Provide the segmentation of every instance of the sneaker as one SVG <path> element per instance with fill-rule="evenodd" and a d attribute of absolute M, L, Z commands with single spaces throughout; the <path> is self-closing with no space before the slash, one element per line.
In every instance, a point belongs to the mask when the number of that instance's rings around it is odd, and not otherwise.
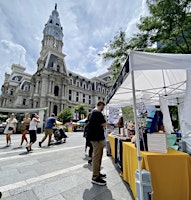
<path fill-rule="evenodd" d="M 88 160 L 88 164 L 92 165 L 90 164 L 92 164 L 92 160 Z"/>
<path fill-rule="evenodd" d="M 88 153 L 86 151 L 84 155 L 86 156 L 84 157 L 88 157 Z"/>
<path fill-rule="evenodd" d="M 101 186 L 105 186 L 106 185 L 106 181 L 103 180 L 99 177 L 95 180 L 92 179 L 91 183 L 96 184 Z"/>
<path fill-rule="evenodd" d="M 39 142 L 39 147 L 41 147 L 41 142 Z"/>
<path fill-rule="evenodd" d="M 26 147 L 27 152 L 31 151 L 29 149 L 29 147 Z"/>
<path fill-rule="evenodd" d="M 106 178 L 106 174 L 101 174 L 100 172 L 100 178 Z"/>

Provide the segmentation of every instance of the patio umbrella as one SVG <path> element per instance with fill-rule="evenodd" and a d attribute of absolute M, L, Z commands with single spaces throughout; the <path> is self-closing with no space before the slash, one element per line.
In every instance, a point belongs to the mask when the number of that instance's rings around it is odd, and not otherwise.
<path fill-rule="evenodd" d="M 56 125 L 59 126 L 63 125 L 63 123 L 57 120 L 56 121 Z"/>
<path fill-rule="evenodd" d="M 85 119 L 83 119 L 76 122 L 80 124 L 85 124 L 85 123 L 87 119 L 86 117 Z"/>

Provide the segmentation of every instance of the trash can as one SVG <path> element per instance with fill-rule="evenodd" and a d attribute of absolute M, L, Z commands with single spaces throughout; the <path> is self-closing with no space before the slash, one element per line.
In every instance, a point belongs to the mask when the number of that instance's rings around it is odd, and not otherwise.
<path fill-rule="evenodd" d="M 151 175 L 149 171 L 143 169 L 141 172 L 142 176 L 142 180 L 143 196 L 143 200 L 153 200 L 153 193 L 151 179 Z M 141 182 L 140 184 L 139 172 L 140 171 L 136 170 L 136 188 L 137 196 L 137 200 L 140 200 L 141 199 L 140 194 L 141 196 L 140 191 L 140 186 Z"/>

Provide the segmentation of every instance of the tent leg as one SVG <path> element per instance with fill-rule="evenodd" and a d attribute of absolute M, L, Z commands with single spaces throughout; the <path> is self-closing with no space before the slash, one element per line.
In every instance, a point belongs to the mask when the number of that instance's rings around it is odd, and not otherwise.
<path fill-rule="evenodd" d="M 137 114 L 136 105 L 136 98 L 135 89 L 134 76 L 134 72 L 135 71 L 131 70 L 132 83 L 133 99 L 133 106 L 134 112 L 135 128 L 136 144 L 137 151 L 138 167 L 140 182 L 140 199 L 138 200 L 144 200 L 143 193 L 142 179 L 141 166 L 141 162 L 142 158 L 140 152 L 140 141 L 139 137 L 138 124 Z"/>

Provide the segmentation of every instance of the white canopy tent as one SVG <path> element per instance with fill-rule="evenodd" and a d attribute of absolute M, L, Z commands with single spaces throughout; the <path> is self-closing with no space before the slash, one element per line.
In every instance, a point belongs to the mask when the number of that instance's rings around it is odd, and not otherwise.
<path fill-rule="evenodd" d="M 137 122 L 137 118 L 136 107 L 137 102 L 143 102 L 146 104 L 150 104 L 159 105 L 159 97 L 163 97 L 168 100 L 168 104 L 175 105 L 181 102 L 185 94 L 186 88 L 187 73 L 187 69 L 191 69 L 191 55 L 187 54 L 165 54 L 157 53 L 135 52 L 130 52 L 128 60 L 128 65 L 126 61 L 126 69 L 123 69 L 122 72 L 126 71 L 127 73 L 122 73 L 119 75 L 123 77 L 117 79 L 112 92 L 108 95 L 107 102 L 109 106 L 125 103 L 133 106 L 134 110 L 136 129 L 136 142 L 139 141 Z M 182 115 L 187 117 L 182 117 L 184 120 L 184 129 L 189 128 L 189 124 L 191 127 L 191 117 L 188 118 L 188 112 L 190 115 L 191 105 L 191 93 L 187 93 L 187 97 L 185 99 L 187 108 L 184 108 Z M 139 142 L 137 142 L 137 151 L 139 174 L 141 185 L 140 189 L 141 199 L 143 199 L 142 182 L 141 177 L 141 165 L 140 146 Z M 120 80 L 120 83 L 116 83 Z M 117 88 L 118 84 L 120 86 Z"/>

